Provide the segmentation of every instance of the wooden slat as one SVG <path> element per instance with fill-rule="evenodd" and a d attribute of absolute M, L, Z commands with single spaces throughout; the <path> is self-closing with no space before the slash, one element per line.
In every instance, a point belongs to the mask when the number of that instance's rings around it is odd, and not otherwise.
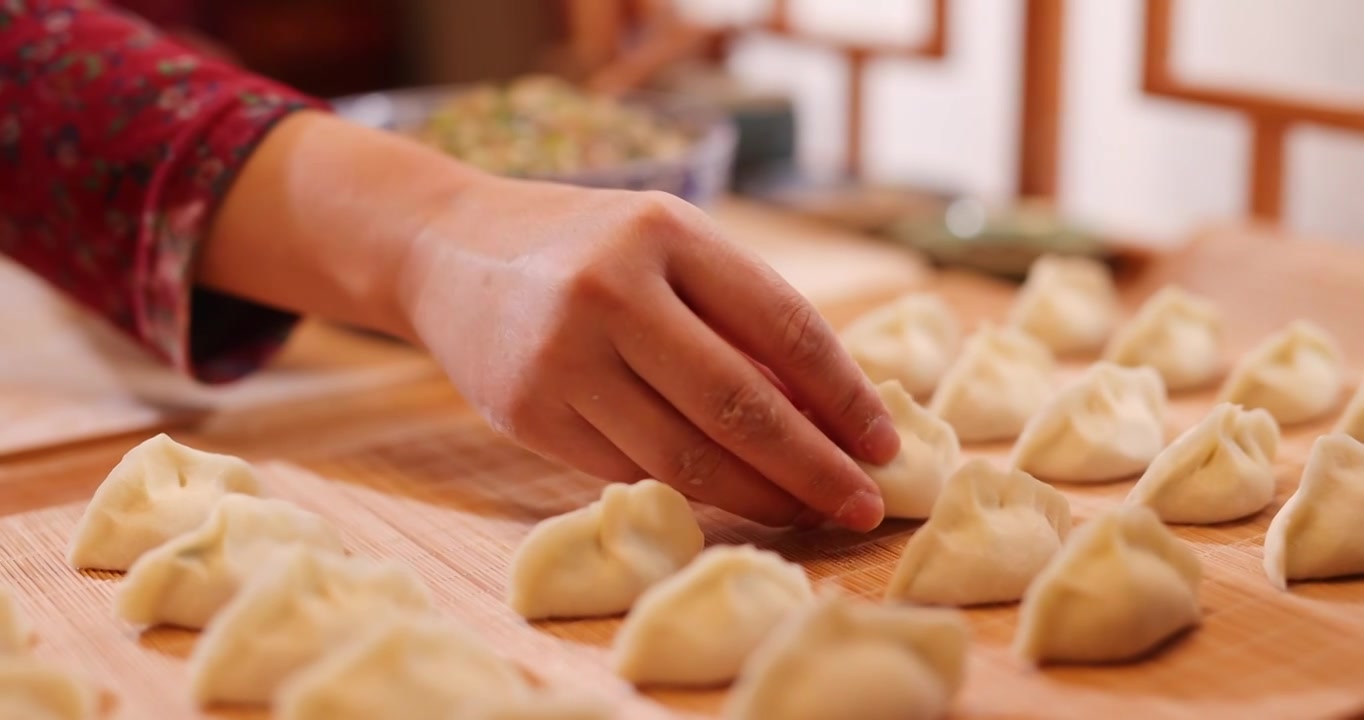
<path fill-rule="evenodd" d="M 1061 122 L 1063 108 L 1064 25 L 1065 0 L 1027 0 L 1025 7 L 1019 139 L 1018 193 L 1022 196 L 1054 197 L 1058 191 L 1059 178 Z"/>

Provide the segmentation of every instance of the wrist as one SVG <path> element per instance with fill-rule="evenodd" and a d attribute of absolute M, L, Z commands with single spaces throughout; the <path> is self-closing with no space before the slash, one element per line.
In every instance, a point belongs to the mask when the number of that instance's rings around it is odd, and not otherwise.
<path fill-rule="evenodd" d="M 355 125 L 321 113 L 299 112 L 280 122 L 254 150 L 223 202 L 199 257 L 198 280 L 209 287 L 270 305 L 366 327 L 410 339 L 415 336 L 403 300 L 403 285 L 422 229 L 458 197 L 479 174 L 412 140 Z"/>
<path fill-rule="evenodd" d="M 517 224 L 552 222 L 543 190 L 546 184 L 522 181 L 469 170 L 456 190 L 432 196 L 420 214 L 422 221 L 407 247 L 401 271 L 396 274 L 398 307 L 407 325 L 408 339 L 420 343 L 430 334 L 448 335 L 473 313 L 487 312 L 501 294 L 495 278 L 497 266 L 516 260 L 502 255 L 522 232 Z"/>

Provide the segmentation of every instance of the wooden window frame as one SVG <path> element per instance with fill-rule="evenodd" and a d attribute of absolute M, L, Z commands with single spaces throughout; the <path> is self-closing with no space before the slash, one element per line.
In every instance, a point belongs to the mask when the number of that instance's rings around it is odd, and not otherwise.
<path fill-rule="evenodd" d="M 788 0 L 772 0 L 772 7 L 766 19 L 754 26 L 733 28 L 737 31 L 758 30 L 797 42 L 833 51 L 843 56 L 847 64 L 848 90 L 846 99 L 845 172 L 851 178 L 860 178 L 862 174 L 866 94 L 865 83 L 865 69 L 869 60 L 888 57 L 933 60 L 942 60 L 948 56 L 948 37 L 950 26 L 949 0 L 930 0 L 933 18 L 927 35 L 917 43 L 901 44 L 860 42 L 802 31 L 791 22 Z"/>
<path fill-rule="evenodd" d="M 1293 99 L 1240 89 L 1202 85 L 1179 78 L 1171 66 L 1174 0 L 1146 0 L 1144 39 L 1143 90 L 1150 95 L 1240 112 L 1248 118 L 1252 129 L 1251 167 L 1248 191 L 1248 206 L 1251 214 L 1265 220 L 1278 221 L 1282 215 L 1284 184 L 1284 160 L 1287 131 L 1295 125 L 1308 124 L 1364 133 L 1364 107 Z"/>

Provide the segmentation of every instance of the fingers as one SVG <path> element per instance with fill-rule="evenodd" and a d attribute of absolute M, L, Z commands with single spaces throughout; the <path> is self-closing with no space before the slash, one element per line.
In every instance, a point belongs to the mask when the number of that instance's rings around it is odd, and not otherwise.
<path fill-rule="evenodd" d="M 672 486 L 692 498 L 769 526 L 789 526 L 804 507 L 799 501 L 770 482 L 701 432 L 621 361 L 618 373 L 611 373 L 603 385 L 594 386 L 591 395 L 575 403 L 576 410 L 598 431 L 651 476 Z"/>
<path fill-rule="evenodd" d="M 768 368 L 790 388 L 793 399 L 805 407 L 825 431 L 845 450 L 870 463 L 883 464 L 892 460 L 899 451 L 899 436 L 874 387 L 843 348 L 832 329 L 810 303 L 766 265 L 720 240 L 683 244 L 674 259 L 671 275 L 673 285 L 686 304 L 735 345 Z"/>
<path fill-rule="evenodd" d="M 553 450 L 540 453 L 560 463 L 611 482 L 631 483 L 650 477 L 649 473 L 644 470 L 577 412 L 569 410 L 569 418 L 555 424 L 554 435 L 555 441 Z"/>
<path fill-rule="evenodd" d="M 749 360 L 722 339 L 665 287 L 641 290 L 640 302 L 649 309 L 647 326 L 623 327 L 614 340 L 625 362 L 688 420 L 721 447 L 814 510 L 856 530 L 869 530 L 879 524 L 885 511 L 877 487 L 856 464 L 782 395 Z"/>

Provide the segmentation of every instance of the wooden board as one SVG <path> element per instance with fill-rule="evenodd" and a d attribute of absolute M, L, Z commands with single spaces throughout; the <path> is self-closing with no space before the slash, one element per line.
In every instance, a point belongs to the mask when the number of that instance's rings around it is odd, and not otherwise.
<path fill-rule="evenodd" d="M 236 384 L 214 387 L 200 386 L 164 367 L 107 324 L 75 306 L 14 263 L 0 259 L 0 456 L 191 421 L 216 411 L 255 410 L 317 396 L 385 386 L 439 373 L 439 369 L 422 353 L 392 341 L 316 322 L 305 322 L 268 369 Z"/>
<path fill-rule="evenodd" d="M 350 545 L 361 553 L 399 558 L 417 568 L 431 585 L 443 610 L 468 622 L 490 641 L 549 683 L 577 686 L 620 701 L 622 718 L 714 718 L 723 700 L 723 691 L 635 693 L 608 673 L 607 652 L 618 619 L 525 624 L 502 604 L 509 553 L 534 522 L 588 503 L 600 490 L 600 482 L 555 467 L 495 436 L 476 420 L 454 411 L 411 416 L 345 442 L 315 443 L 325 426 L 292 444 L 285 438 L 268 447 L 265 468 L 273 491 L 332 518 L 345 527 Z M 1248 521 L 1175 531 L 1203 558 L 1206 578 L 1200 593 L 1204 625 L 1146 662 L 1127 666 L 1027 669 L 1007 652 L 1016 623 L 1016 606 L 968 611 L 974 637 L 967 678 L 954 718 L 1304 718 L 1341 717 L 1364 713 L 1364 580 L 1306 584 L 1284 594 L 1270 587 L 1260 568 L 1261 544 L 1268 521 L 1295 487 L 1310 444 L 1335 418 L 1288 430 L 1277 466 L 1278 488 L 1272 507 Z M 0 578 L 16 583 L 45 640 L 38 653 L 83 671 L 122 696 L 120 718 L 198 718 L 183 697 L 184 658 L 195 638 L 189 633 L 159 630 L 140 638 L 109 616 L 112 579 L 80 575 L 62 567 L 61 551 L 82 504 L 77 502 L 0 517 Z M 1232 317 L 1230 345 L 1243 351 L 1283 320 L 1307 315 L 1341 335 L 1355 376 L 1364 368 L 1364 343 L 1352 315 L 1332 314 L 1338 303 L 1302 287 L 1357 293 L 1364 259 L 1343 249 L 1218 236 L 1196 246 L 1177 262 L 1159 263 L 1127 290 L 1129 307 L 1162 282 L 1177 281 L 1214 296 Z M 710 543 L 753 542 L 803 564 L 814 579 L 834 578 L 851 592 L 877 598 L 914 523 L 893 523 L 865 537 L 838 531 L 774 531 L 755 527 L 710 509 L 699 512 Z M 951 273 L 934 282 L 969 325 L 1004 314 L 1012 288 Z M 1123 499 L 1132 481 L 1063 488 L 1080 522 Z M 1167 431 L 1171 437 L 1197 420 L 1211 403 L 1211 392 L 1173 397 Z M 125 445 L 90 453 L 59 473 L 92 487 Z M 237 436 L 186 433 L 185 439 L 265 459 Z M 12 472 L 10 487 L 43 482 L 43 469 Z M 968 455 L 1001 456 L 1007 446 L 967 446 Z M 265 713 L 213 713 L 215 717 L 266 717 Z M 1248 277 L 1267 284 L 1250 290 L 1236 279 Z M 1301 257 L 1317 257 L 1307 268 L 1293 264 Z M 1255 272 L 1264 263 L 1276 272 Z"/>

